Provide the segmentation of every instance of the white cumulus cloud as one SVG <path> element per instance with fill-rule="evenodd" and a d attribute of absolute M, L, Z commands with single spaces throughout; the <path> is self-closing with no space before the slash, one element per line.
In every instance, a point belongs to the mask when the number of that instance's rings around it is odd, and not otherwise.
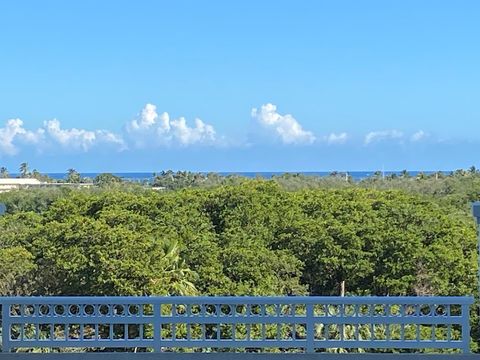
<path fill-rule="evenodd" d="M 276 105 L 269 103 L 262 105 L 260 109 L 253 108 L 250 115 L 264 128 L 272 132 L 285 144 L 311 144 L 315 141 L 315 137 L 313 133 L 303 129 L 301 125 L 292 115 L 288 114 L 282 115 L 278 113 Z"/>
<path fill-rule="evenodd" d="M 35 131 L 31 131 L 24 128 L 22 119 L 16 119 L 11 119 L 7 121 L 5 126 L 0 129 L 0 154 L 15 155 L 18 151 L 18 143 L 34 144 L 38 143 L 43 139 L 44 129 L 39 129 Z"/>
<path fill-rule="evenodd" d="M 175 138 L 183 145 L 186 145 L 198 143 L 210 143 L 214 142 L 216 137 L 216 133 L 212 125 L 206 124 L 201 120 L 197 118 L 195 120 L 195 127 L 189 127 L 186 122 L 185 118 L 181 117 L 181 118 L 171 121 L 170 125 Z"/>
<path fill-rule="evenodd" d="M 205 145 L 210 144 L 215 144 L 217 140 L 216 132 L 213 126 L 204 122 L 200 119 L 196 118 L 192 127 L 188 125 L 186 119 L 183 117 L 171 120 L 169 114 L 165 112 L 159 115 L 156 106 L 152 104 L 146 104 L 138 117 L 130 122 L 126 126 L 126 130 L 129 137 L 137 147 L 146 147 L 164 145 L 173 145 L 177 144 L 184 146 L 198 144 Z"/>
<path fill-rule="evenodd" d="M 335 134 L 337 133 L 332 133 L 327 136 L 325 136 L 325 141 L 329 144 L 343 144 L 347 141 L 348 137 L 348 135 L 346 132 L 342 132 L 342 133 Z"/>
<path fill-rule="evenodd" d="M 56 119 L 45 121 L 44 126 L 45 132 L 48 139 L 66 148 L 87 151 L 94 145 L 103 144 L 111 144 L 116 145 L 123 149 L 124 147 L 124 140 L 118 135 L 106 130 L 89 130 L 73 128 L 69 129 L 62 129 L 60 122 Z"/>
<path fill-rule="evenodd" d="M 368 133 L 365 137 L 364 141 L 365 145 L 368 145 L 375 142 L 393 139 L 399 139 L 403 138 L 403 134 L 401 131 L 395 130 L 385 130 L 381 131 L 375 131 Z"/>
<path fill-rule="evenodd" d="M 95 145 L 113 144 L 120 149 L 124 149 L 125 145 L 122 137 L 106 130 L 95 130 L 91 131 L 83 129 L 71 128 L 73 129 L 62 129 L 60 122 L 56 119 L 45 121 L 43 126 L 34 130 L 29 130 L 24 127 L 24 122 L 20 119 L 9 119 L 4 127 L 0 128 L 0 155 L 14 155 L 18 153 L 21 145 L 27 145 L 34 146 L 36 150 L 42 150 L 50 146 L 60 146 L 68 150 L 79 150 L 86 151 Z"/>
<path fill-rule="evenodd" d="M 152 127 L 156 127 L 163 131 L 168 131 L 170 128 L 170 121 L 168 113 L 164 112 L 159 116 L 157 112 L 157 107 L 152 104 L 146 104 L 142 110 L 138 118 L 133 120 L 127 125 L 127 129 L 130 131 L 148 130 Z"/>

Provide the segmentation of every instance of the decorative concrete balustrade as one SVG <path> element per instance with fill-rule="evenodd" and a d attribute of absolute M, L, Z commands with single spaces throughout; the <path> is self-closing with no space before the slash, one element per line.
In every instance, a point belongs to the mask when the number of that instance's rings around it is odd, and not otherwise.
<path fill-rule="evenodd" d="M 358 349 L 455 349 L 469 353 L 470 332 L 469 309 L 474 299 L 470 297 L 5 297 L 0 299 L 2 307 L 2 348 L 4 352 L 27 348 L 146 348 L 157 352 L 191 348 L 213 351 L 233 350 L 242 351 L 257 351 L 261 349 L 271 349 L 312 353 L 335 348 Z"/>

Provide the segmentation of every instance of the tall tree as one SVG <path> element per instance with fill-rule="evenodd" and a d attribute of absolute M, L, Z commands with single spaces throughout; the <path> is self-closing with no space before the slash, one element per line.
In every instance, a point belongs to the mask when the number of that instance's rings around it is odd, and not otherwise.
<path fill-rule="evenodd" d="M 401 171 L 400 176 L 403 178 L 409 178 L 410 176 L 409 172 L 405 169 Z"/>
<path fill-rule="evenodd" d="M 79 183 L 81 180 L 80 172 L 79 174 L 74 168 L 70 168 L 69 170 L 68 168 L 67 178 L 67 182 L 72 183 Z"/>
<path fill-rule="evenodd" d="M 42 175 L 40 173 L 37 169 L 33 169 L 32 173 L 30 174 L 30 178 L 31 177 L 35 179 L 41 180 L 42 179 Z"/>
<path fill-rule="evenodd" d="M 0 177 L 3 178 L 8 178 L 9 176 L 9 175 L 8 171 L 6 167 L 1 167 L 0 170 Z"/>
<path fill-rule="evenodd" d="M 122 182 L 122 178 L 119 177 L 110 173 L 102 173 L 98 175 L 93 179 L 94 184 L 98 186 L 105 187 L 111 186 Z"/>
<path fill-rule="evenodd" d="M 22 178 L 24 178 L 28 177 L 29 173 L 29 170 L 28 163 L 24 162 L 20 164 L 20 166 L 19 171 Z"/>

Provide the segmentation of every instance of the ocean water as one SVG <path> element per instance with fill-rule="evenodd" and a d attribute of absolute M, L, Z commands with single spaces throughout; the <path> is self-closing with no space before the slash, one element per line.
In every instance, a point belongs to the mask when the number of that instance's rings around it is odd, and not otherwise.
<path fill-rule="evenodd" d="M 129 181 L 137 181 L 139 182 L 153 180 L 153 171 L 151 172 L 124 172 L 112 173 L 115 175 Z M 286 173 L 287 172 L 218 172 L 218 174 L 224 176 L 233 175 L 237 175 L 249 178 L 261 177 L 266 179 L 270 179 L 274 176 L 278 176 Z M 356 181 L 360 181 L 373 175 L 375 171 L 347 171 L 350 176 Z M 327 176 L 332 173 L 329 171 L 321 171 L 317 172 L 288 172 L 288 173 L 301 174 L 307 176 Z M 54 179 L 65 179 L 67 175 L 66 173 L 47 173 L 47 175 Z M 81 173 L 82 177 L 94 178 L 101 173 Z M 400 175 L 401 171 L 384 171 L 385 176 L 393 174 Z M 415 176 L 422 171 L 409 171 L 410 176 Z M 435 173 L 432 171 L 423 171 L 426 174 L 430 174 Z M 446 174 L 450 172 L 446 171 L 442 172 Z M 343 174 L 346 172 L 339 172 Z"/>

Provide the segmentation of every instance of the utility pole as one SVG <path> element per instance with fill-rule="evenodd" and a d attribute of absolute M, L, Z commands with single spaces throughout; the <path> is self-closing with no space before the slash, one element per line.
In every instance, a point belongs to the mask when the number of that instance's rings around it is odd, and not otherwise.
<path fill-rule="evenodd" d="M 472 212 L 477 224 L 477 242 L 478 272 L 477 277 L 478 287 L 478 291 L 479 301 L 480 299 L 480 201 L 479 201 L 472 203 Z"/>

